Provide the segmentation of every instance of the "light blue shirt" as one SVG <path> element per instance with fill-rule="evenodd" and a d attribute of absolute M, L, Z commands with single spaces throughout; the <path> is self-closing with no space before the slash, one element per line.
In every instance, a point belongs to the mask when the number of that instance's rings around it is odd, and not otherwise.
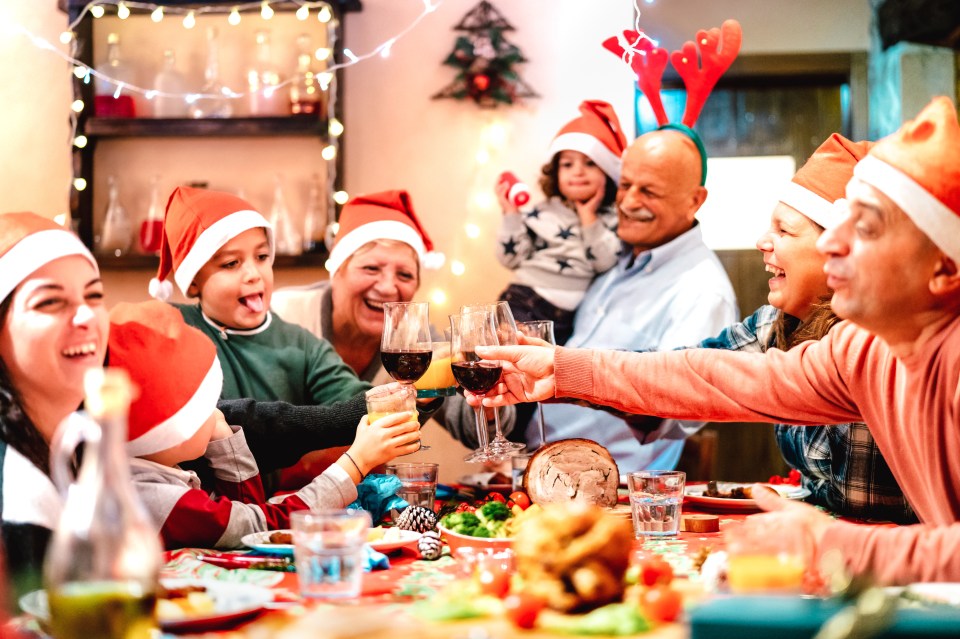
<path fill-rule="evenodd" d="M 662 246 L 643 252 L 631 262 L 632 252 L 622 256 L 616 266 L 593 282 L 577 311 L 573 334 L 565 346 L 578 348 L 632 350 L 666 350 L 699 342 L 739 319 L 733 288 L 719 259 L 703 242 L 700 228 L 697 224 L 689 231 Z M 599 442 L 611 452 L 622 473 L 646 469 L 671 469 L 675 467 L 683 447 L 683 439 L 700 428 L 703 422 L 666 419 L 654 432 L 644 433 L 630 428 L 621 418 L 601 410 L 569 404 L 544 404 L 547 440 L 585 438 Z M 527 442 L 531 449 L 540 444 L 534 420 L 527 429 Z"/>

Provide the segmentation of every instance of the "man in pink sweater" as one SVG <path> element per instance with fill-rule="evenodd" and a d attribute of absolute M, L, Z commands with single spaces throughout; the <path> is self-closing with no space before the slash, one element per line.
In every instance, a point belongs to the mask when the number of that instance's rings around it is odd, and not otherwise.
<path fill-rule="evenodd" d="M 807 504 L 789 502 L 763 492 L 756 499 L 774 517 L 807 529 L 821 551 L 839 549 L 853 573 L 871 572 L 883 584 L 917 581 L 960 581 L 960 139 L 957 112 L 948 98 L 936 98 L 912 121 L 878 143 L 856 167 L 847 189 L 848 215 L 839 225 L 822 233 L 817 248 L 827 256 L 826 267 L 834 311 L 844 320 L 819 342 L 808 342 L 786 352 L 772 349 L 763 354 L 699 349 L 645 354 L 526 346 L 477 349 L 481 357 L 505 360 L 503 381 L 483 402 L 490 406 L 560 397 L 585 399 L 627 411 L 683 419 L 778 422 L 798 424 L 865 422 L 923 524 L 897 528 L 870 526 L 836 521 Z"/>

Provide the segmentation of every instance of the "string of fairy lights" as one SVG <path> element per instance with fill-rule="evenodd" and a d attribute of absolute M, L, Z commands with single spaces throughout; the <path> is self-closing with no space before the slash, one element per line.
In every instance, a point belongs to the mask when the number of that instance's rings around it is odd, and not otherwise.
<path fill-rule="evenodd" d="M 245 19 L 271 20 L 279 8 L 290 9 L 296 5 L 294 13 L 297 20 L 305 22 L 313 18 L 326 27 L 326 41 L 313 52 L 313 57 L 325 65 L 323 71 L 316 74 L 317 85 L 327 94 L 327 115 L 329 142 L 321 151 L 321 158 L 327 162 L 328 192 L 335 203 L 342 206 L 349 200 L 347 191 L 333 189 L 336 174 L 334 162 L 338 154 L 339 138 L 344 132 L 344 125 L 336 116 L 336 71 L 375 58 L 388 58 L 395 43 L 414 30 L 425 18 L 438 9 L 445 0 L 419 0 L 424 5 L 420 14 L 404 28 L 366 53 L 358 54 L 345 47 L 341 49 L 342 62 L 333 63 L 339 24 L 333 9 L 328 2 L 312 0 L 258 0 L 233 4 L 168 6 L 161 4 L 128 0 L 94 0 L 83 6 L 59 37 L 59 46 L 18 23 L 4 25 L 10 30 L 23 36 L 38 49 L 52 53 L 67 62 L 76 81 L 88 84 L 95 78 L 101 86 L 113 86 L 113 97 L 118 98 L 124 93 L 141 95 L 149 102 L 158 98 L 181 99 L 189 106 L 203 99 L 223 99 L 238 100 L 253 95 L 253 91 L 237 91 L 224 86 L 219 94 L 210 94 L 199 91 L 172 92 L 139 85 L 111 75 L 78 58 L 79 44 L 76 31 L 81 22 L 89 17 L 95 20 L 110 14 L 124 21 L 135 13 L 148 14 L 151 21 L 157 24 L 166 20 L 179 20 L 186 31 L 194 29 L 200 16 L 224 16 L 229 27 L 236 27 Z M 79 117 L 88 106 L 76 90 L 70 107 L 71 145 L 79 149 L 86 147 L 90 140 L 78 130 Z M 296 78 L 289 77 L 257 91 L 268 99 L 276 92 L 292 84 Z M 86 179 L 76 174 L 72 177 L 71 188 L 81 192 L 88 187 Z"/>

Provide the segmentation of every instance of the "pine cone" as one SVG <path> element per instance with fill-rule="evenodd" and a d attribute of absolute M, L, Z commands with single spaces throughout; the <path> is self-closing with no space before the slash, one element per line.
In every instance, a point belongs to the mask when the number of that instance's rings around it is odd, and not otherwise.
<path fill-rule="evenodd" d="M 439 559 L 442 554 L 442 543 L 439 532 L 433 530 L 429 530 L 424 532 L 418 541 L 418 549 L 423 559 L 431 561 Z"/>
<path fill-rule="evenodd" d="M 435 530 L 437 525 L 437 516 L 432 510 L 419 506 L 408 506 L 398 517 L 396 521 L 396 526 L 404 530 L 410 530 L 421 533 L 429 531 Z"/>

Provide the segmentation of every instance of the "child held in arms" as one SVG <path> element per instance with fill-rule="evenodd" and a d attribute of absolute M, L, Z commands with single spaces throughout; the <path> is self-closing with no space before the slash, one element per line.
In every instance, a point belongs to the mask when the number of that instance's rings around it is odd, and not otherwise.
<path fill-rule="evenodd" d="M 600 100 L 587 100 L 580 105 L 581 116 L 563 126 L 550 145 L 551 160 L 541 168 L 540 186 L 547 199 L 529 211 L 522 212 L 510 196 L 511 183 L 501 178 L 496 187 L 496 194 L 504 215 L 498 234 L 497 258 L 505 266 L 515 271 L 513 281 L 499 298 L 509 303 L 517 321 L 553 320 L 557 344 L 563 344 L 572 332 L 574 313 L 587 288 L 595 276 L 610 269 L 616 262 L 622 244 L 616 234 L 617 215 L 614 204 L 626 140 L 612 106 Z"/>
<path fill-rule="evenodd" d="M 241 538 L 249 533 L 289 527 L 289 514 L 297 510 L 344 507 L 357 499 L 357 485 L 373 467 L 419 449 L 419 425 L 412 413 L 397 413 L 369 423 L 366 415 L 361 419 L 353 445 L 330 467 L 297 492 L 268 502 L 254 457 L 246 443 L 242 429 L 227 424 L 217 406 L 223 377 L 215 346 L 201 332 L 185 324 L 178 310 L 155 300 L 138 304 L 118 304 L 111 312 L 108 365 L 126 370 L 140 391 L 130 406 L 128 446 L 134 483 L 167 547 L 235 548 L 242 546 Z M 214 493 L 202 489 L 197 474 L 180 468 L 179 463 L 204 456 L 216 475 Z"/>

